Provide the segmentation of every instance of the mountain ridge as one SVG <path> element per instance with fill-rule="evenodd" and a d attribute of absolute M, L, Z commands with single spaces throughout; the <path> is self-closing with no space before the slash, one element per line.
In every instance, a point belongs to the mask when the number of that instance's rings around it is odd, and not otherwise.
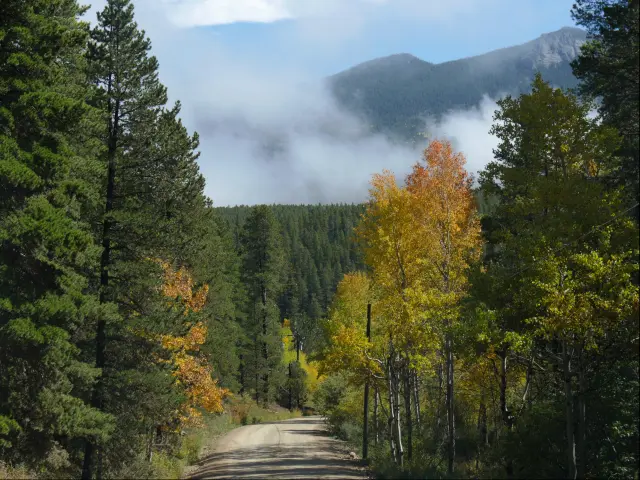
<path fill-rule="evenodd" d="M 399 53 L 366 61 L 326 78 L 328 85 L 334 96 L 342 106 L 366 120 L 374 131 L 386 133 L 404 140 L 415 138 L 424 128 L 425 118 L 433 117 L 437 119 L 450 110 L 467 109 L 478 105 L 485 95 L 495 98 L 508 94 L 516 95 L 527 91 L 535 73 L 539 71 L 544 79 L 561 88 L 573 88 L 577 83 L 569 64 L 579 54 L 580 48 L 586 39 L 586 32 L 576 27 L 563 27 L 558 30 L 542 34 L 537 38 L 525 43 L 495 50 L 482 54 L 439 63 L 431 63 L 408 53 Z"/>

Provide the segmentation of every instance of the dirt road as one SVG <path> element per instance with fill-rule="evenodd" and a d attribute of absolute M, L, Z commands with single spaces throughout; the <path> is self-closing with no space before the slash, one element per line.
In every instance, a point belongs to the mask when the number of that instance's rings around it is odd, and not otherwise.
<path fill-rule="evenodd" d="M 249 425 L 235 429 L 220 439 L 215 449 L 200 461 L 197 469 L 190 474 L 191 479 L 253 478 L 304 479 L 366 479 L 365 471 L 353 460 L 349 458 L 349 451 L 343 443 L 327 436 L 321 417 L 311 416 L 267 424 Z"/>

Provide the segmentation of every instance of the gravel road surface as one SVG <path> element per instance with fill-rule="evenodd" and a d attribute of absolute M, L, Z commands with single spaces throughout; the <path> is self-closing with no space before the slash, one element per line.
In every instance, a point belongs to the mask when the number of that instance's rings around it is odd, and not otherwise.
<path fill-rule="evenodd" d="M 290 479 L 366 479 L 365 470 L 360 466 L 358 461 L 350 458 L 349 451 L 343 442 L 329 437 L 326 433 L 322 418 L 318 415 L 265 424 L 249 425 L 235 429 L 219 439 L 214 449 L 202 459 L 190 474 L 190 479 L 220 479 L 224 478 L 255 479 L 267 478 Z"/>

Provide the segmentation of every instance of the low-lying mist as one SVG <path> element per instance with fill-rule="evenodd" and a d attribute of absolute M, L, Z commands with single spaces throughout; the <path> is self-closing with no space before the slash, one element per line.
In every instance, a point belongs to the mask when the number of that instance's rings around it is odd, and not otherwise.
<path fill-rule="evenodd" d="M 367 198 L 368 184 L 372 174 L 387 168 L 402 177 L 421 156 L 421 149 L 394 142 L 380 134 L 371 134 L 365 121 L 347 112 L 337 104 L 322 79 L 308 72 L 295 71 L 256 55 L 236 58 L 228 51 L 214 30 L 205 27 L 184 29 L 174 26 L 150 0 L 136 1 L 136 15 L 139 23 L 144 26 L 153 43 L 153 52 L 160 61 L 161 80 L 167 85 L 172 101 L 180 100 L 183 106 L 182 117 L 186 125 L 200 134 L 200 165 L 207 182 L 206 192 L 217 206 L 241 204 L 362 202 Z M 469 171 L 476 172 L 491 158 L 495 140 L 488 135 L 495 103 L 487 98 L 472 110 L 450 112 L 437 123 L 425 119 L 425 126 L 430 135 L 453 140 L 455 147 L 466 154 Z M 100 8 L 96 1 L 92 9 Z"/>

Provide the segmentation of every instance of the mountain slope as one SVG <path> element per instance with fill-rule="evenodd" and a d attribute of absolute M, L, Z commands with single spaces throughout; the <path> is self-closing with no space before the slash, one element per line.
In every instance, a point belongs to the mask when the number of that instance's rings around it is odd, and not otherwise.
<path fill-rule="evenodd" d="M 559 87 L 568 88 L 575 86 L 577 82 L 571 71 L 570 63 L 577 55 L 587 33 L 577 28 L 565 27 L 557 31 L 542 35 L 538 38 L 525 44 L 497 50 L 481 55 L 438 64 L 429 63 L 408 54 L 398 54 L 366 62 L 327 78 L 333 93 L 343 106 L 367 119 L 374 130 L 397 135 L 401 138 L 411 138 L 424 129 L 424 117 L 429 116 L 438 117 L 449 110 L 469 108 L 479 104 L 484 94 L 494 98 L 508 94 L 519 94 L 527 90 L 536 71 L 540 71 L 544 79 Z"/>

